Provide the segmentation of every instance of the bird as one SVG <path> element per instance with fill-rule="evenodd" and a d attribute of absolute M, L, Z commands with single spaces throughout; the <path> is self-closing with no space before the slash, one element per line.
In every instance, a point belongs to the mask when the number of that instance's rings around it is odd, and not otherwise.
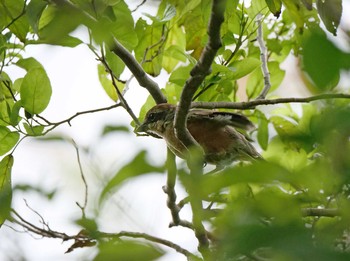
<path fill-rule="evenodd" d="M 244 134 L 237 130 L 250 130 L 255 127 L 252 122 L 246 117 L 238 113 L 222 112 L 210 110 L 198 109 L 191 109 L 188 114 L 187 121 L 187 128 L 192 136 L 202 148 L 204 152 L 204 159 L 205 163 L 214 164 L 219 169 L 238 161 L 253 161 L 262 159 L 262 157 Z M 136 132 L 142 132 L 150 134 L 154 136 L 162 138 L 166 141 L 167 145 L 172 152 L 179 157 L 185 159 L 187 150 L 185 146 L 176 136 L 174 128 L 174 121 L 176 109 L 176 105 L 165 103 L 161 103 L 151 108 L 146 114 L 144 121 L 136 130 Z"/>

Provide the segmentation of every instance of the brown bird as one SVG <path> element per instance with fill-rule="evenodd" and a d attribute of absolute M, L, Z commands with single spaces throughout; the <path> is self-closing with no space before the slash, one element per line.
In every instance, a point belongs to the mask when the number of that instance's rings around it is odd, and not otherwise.
<path fill-rule="evenodd" d="M 228 165 L 236 161 L 250 161 L 263 158 L 261 156 L 244 135 L 236 129 L 251 130 L 254 126 L 251 121 L 244 116 L 236 113 L 220 112 L 198 109 L 193 109 L 189 111 L 187 122 L 187 128 L 193 137 L 203 149 L 205 162 L 221 167 Z M 137 132 L 145 132 L 157 135 L 164 139 L 171 150 L 180 158 L 184 158 L 187 150 L 183 144 L 176 136 L 174 130 L 174 119 L 176 106 L 165 103 L 156 105 L 147 112 L 144 122 L 138 127 Z"/>

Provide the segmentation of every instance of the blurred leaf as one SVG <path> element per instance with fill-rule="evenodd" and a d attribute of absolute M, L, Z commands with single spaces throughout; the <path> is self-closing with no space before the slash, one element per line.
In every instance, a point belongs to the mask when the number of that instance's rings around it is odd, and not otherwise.
<path fill-rule="evenodd" d="M 299 171 L 307 165 L 307 155 L 304 149 L 300 148 L 299 143 L 285 142 L 281 138 L 277 136 L 272 139 L 267 149 L 263 154 L 263 156 L 267 161 L 275 163 L 280 165 L 292 172 Z"/>
<path fill-rule="evenodd" d="M 94 259 L 94 261 L 113 261 L 117 260 L 130 261 L 142 260 L 143 261 L 150 261 L 155 260 L 161 257 L 165 253 L 160 249 L 155 247 L 149 244 L 143 244 L 139 242 L 125 240 L 121 241 L 114 242 L 113 241 L 107 242 L 99 242 L 99 251 L 97 255 Z"/>
<path fill-rule="evenodd" d="M 94 232 L 95 234 L 98 229 L 98 223 L 97 225 L 96 220 L 87 218 L 81 218 L 77 220 L 76 219 L 75 223 L 82 227 L 86 230 L 87 234 L 93 237 L 94 237 Z"/>
<path fill-rule="evenodd" d="M 282 2 L 281 0 L 265 0 L 268 7 L 270 11 L 274 16 L 278 18 L 281 12 Z"/>
<path fill-rule="evenodd" d="M 123 125 L 106 125 L 103 130 L 102 132 L 102 136 L 104 136 L 111 133 L 116 132 L 124 132 L 129 133 L 130 131 L 128 127 Z"/>
<path fill-rule="evenodd" d="M 0 228 L 5 221 L 5 220 L 9 218 L 10 216 L 12 197 L 11 173 L 11 172 L 14 160 L 12 155 L 7 155 L 1 160 L 0 165 L 0 219 Z"/>
<path fill-rule="evenodd" d="M 8 128 L 1 126 L 0 127 L 0 155 L 3 155 L 12 149 L 17 143 L 20 137 L 19 133 L 17 132 L 11 132 Z"/>
<path fill-rule="evenodd" d="M 312 10 L 312 4 L 313 0 L 302 0 L 303 3 L 306 8 L 310 11 Z"/>
<path fill-rule="evenodd" d="M 325 26 L 329 32 L 336 36 L 337 34 L 337 29 L 339 25 L 341 19 L 342 13 L 342 0 L 317 0 L 316 3 L 317 9 L 320 16 Z"/>
<path fill-rule="evenodd" d="M 258 123 L 259 121 L 258 128 L 257 137 L 259 144 L 263 150 L 266 150 L 268 145 L 268 141 L 269 135 L 268 125 L 269 121 L 267 119 L 264 114 L 259 111 L 258 118 Z"/>
<path fill-rule="evenodd" d="M 294 178 L 289 171 L 282 167 L 274 163 L 262 161 L 263 162 L 257 162 L 253 164 L 244 166 L 237 166 L 229 167 L 224 170 L 218 175 L 205 175 L 196 183 L 202 198 L 204 198 L 209 194 L 217 192 L 234 184 L 246 183 L 268 184 L 274 181 L 279 181 L 289 183 L 294 183 Z M 180 177 L 186 188 L 187 187 L 188 179 L 187 175 L 182 174 Z"/>
<path fill-rule="evenodd" d="M 34 115 L 34 114 L 38 114 L 45 110 L 45 109 L 49 103 L 51 96 L 52 92 L 51 85 L 50 81 L 44 69 L 40 68 L 34 68 L 36 69 L 29 70 L 23 79 L 20 91 L 21 99 L 23 107 L 30 113 Z"/>
<path fill-rule="evenodd" d="M 13 189 L 14 191 L 31 192 L 35 192 L 39 194 L 40 196 L 44 196 L 45 197 L 49 200 L 53 199 L 57 191 L 54 189 L 50 191 L 45 188 L 38 186 L 40 185 L 36 185 L 22 184 L 16 184 Z"/>
<path fill-rule="evenodd" d="M 318 91 L 321 92 L 327 91 L 333 89 L 337 84 L 339 80 L 339 76 L 342 65 L 342 61 L 345 59 L 349 59 L 349 54 L 345 54 L 341 51 L 331 42 L 327 38 L 325 34 L 317 33 L 313 33 L 306 38 L 303 43 L 303 68 L 311 78 L 318 88 Z"/>
<path fill-rule="evenodd" d="M 150 164 L 146 158 L 146 151 L 141 151 L 128 163 L 121 168 L 112 179 L 108 182 L 106 186 L 103 190 L 101 194 L 99 199 L 100 203 L 105 200 L 108 193 L 112 192 L 118 188 L 125 181 L 138 176 L 150 173 L 161 173 L 165 170 L 163 166 L 157 166 Z"/>

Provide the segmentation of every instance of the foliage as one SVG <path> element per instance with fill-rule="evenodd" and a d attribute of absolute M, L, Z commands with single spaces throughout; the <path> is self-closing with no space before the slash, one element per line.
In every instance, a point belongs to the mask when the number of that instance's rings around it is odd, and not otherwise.
<path fill-rule="evenodd" d="M 121 0 L 62 0 L 0 0 L 0 154 L 3 158 L 0 162 L 0 226 L 6 221 L 21 226 L 38 235 L 75 241 L 71 249 L 98 245 L 95 260 L 110 260 L 112 256 L 124 260 L 155 260 L 165 253 L 158 245 L 164 245 L 174 249 L 189 260 L 349 260 L 350 204 L 349 200 L 350 172 L 350 111 L 348 95 L 337 96 L 332 94 L 348 92 L 349 86 L 339 86 L 344 72 L 350 70 L 350 51 L 339 48 L 335 41 L 343 9 L 341 0 L 252 0 L 251 4 L 236 0 L 224 1 L 195 0 L 187 1 L 161 0 L 155 14 L 144 14 L 137 18 L 127 1 Z M 85 209 L 88 205 L 80 206 L 84 216 L 76 223 L 83 228 L 79 234 L 71 236 L 53 231 L 48 227 L 41 230 L 26 222 L 11 206 L 12 194 L 18 191 L 11 188 L 11 172 L 14 161 L 13 153 L 24 139 L 35 136 L 42 137 L 59 126 L 82 114 L 93 113 L 118 107 L 127 111 L 135 126 L 143 119 L 146 112 L 156 103 L 166 100 L 171 103 L 183 103 L 188 98 L 195 102 L 209 102 L 218 109 L 238 108 L 239 102 L 246 101 L 247 106 L 242 112 L 258 126 L 253 135 L 263 151 L 264 162 L 233 165 L 216 174 L 201 175 L 202 169 L 200 163 L 189 161 L 189 168 L 182 164 L 174 165 L 169 156 L 167 162 L 159 166 L 151 162 L 145 151 L 141 151 L 130 161 L 120 168 L 101 191 L 100 203 L 110 200 L 108 195 L 121 188 L 128 181 L 150 173 L 168 173 L 168 182 L 165 188 L 172 217 L 171 226 L 184 226 L 193 230 L 194 240 L 198 240 L 199 252 L 190 252 L 173 242 L 141 233 L 101 233 L 93 216 L 86 217 Z M 78 113 L 70 118 L 55 123 L 43 118 L 42 113 L 51 103 L 52 86 L 46 70 L 34 57 L 24 58 L 27 46 L 44 44 L 73 48 L 85 44 L 99 63 L 97 70 L 101 85 L 113 102 L 112 106 Z M 268 111 L 263 107 L 279 92 L 286 73 L 281 65 L 291 54 L 301 61 L 300 71 L 307 91 L 316 96 L 300 101 L 305 102 L 301 113 L 297 113 L 291 103 L 276 99 L 274 110 Z M 150 94 L 137 118 L 124 97 L 130 81 L 123 80 L 130 72 Z M 176 203 L 174 184 L 178 179 L 190 197 Z M 190 204 L 193 216 L 192 223 L 179 218 L 184 204 Z M 160 89 L 151 76 L 156 77 L 165 71 L 169 76 L 165 87 Z M 196 75 L 205 78 L 199 82 L 192 96 L 185 95 Z M 216 50 L 212 49 L 213 31 L 220 32 L 222 45 Z M 119 125 L 106 127 L 104 135 L 118 131 L 127 132 L 128 128 Z M 90 35 L 87 41 L 74 36 L 74 30 L 84 30 Z M 23 77 L 13 78 L 10 72 L 14 66 L 25 71 Z M 250 105 L 258 98 L 263 100 L 260 106 Z M 220 14 L 225 18 L 218 24 L 215 20 Z M 264 90 L 268 92 L 267 98 L 261 96 Z M 213 60 L 207 54 L 214 51 Z M 207 74 L 204 66 L 211 67 Z M 267 45 L 262 47 L 259 40 Z"/>

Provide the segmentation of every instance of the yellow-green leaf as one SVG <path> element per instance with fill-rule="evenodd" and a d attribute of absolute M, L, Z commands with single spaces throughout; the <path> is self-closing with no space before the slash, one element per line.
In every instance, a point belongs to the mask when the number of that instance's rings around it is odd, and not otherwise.
<path fill-rule="evenodd" d="M 34 115 L 34 114 L 38 114 L 45 110 L 45 109 L 49 103 L 51 97 L 52 91 L 51 84 L 49 79 L 44 69 L 40 68 L 34 68 L 36 69 L 29 70 L 23 79 L 21 86 L 20 93 L 23 107 L 30 113 Z"/>
<path fill-rule="evenodd" d="M 0 126 L 0 155 L 3 155 L 9 151 L 15 146 L 19 139 L 20 135 L 16 132 L 12 132 L 7 128 L 3 126 Z"/>

